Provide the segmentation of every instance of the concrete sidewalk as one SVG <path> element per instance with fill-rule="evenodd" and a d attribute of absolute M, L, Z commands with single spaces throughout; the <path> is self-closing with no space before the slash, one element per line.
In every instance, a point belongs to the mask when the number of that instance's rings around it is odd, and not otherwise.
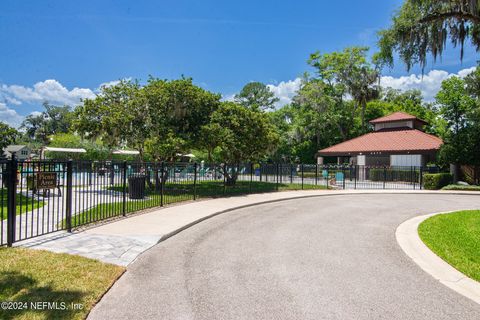
<path fill-rule="evenodd" d="M 310 190 L 306 191 L 291 191 L 248 195 L 191 202 L 158 209 L 147 213 L 133 215 L 81 231 L 70 234 L 66 232 L 60 232 L 16 243 L 17 246 L 23 246 L 32 248 L 80 255 L 115 264 L 126 266 L 136 259 L 140 254 L 154 245 L 197 223 L 221 213 L 258 204 L 291 199 L 324 196 L 336 196 L 352 194 L 449 194 L 475 194 L 480 196 L 480 193 L 460 191 L 392 190 Z"/>

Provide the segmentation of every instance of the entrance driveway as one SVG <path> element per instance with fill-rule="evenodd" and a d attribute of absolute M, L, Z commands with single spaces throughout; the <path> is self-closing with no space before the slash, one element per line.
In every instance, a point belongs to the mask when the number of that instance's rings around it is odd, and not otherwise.
<path fill-rule="evenodd" d="M 92 311 L 89 319 L 480 319 L 480 306 L 446 287 L 424 272 L 402 252 L 395 239 L 395 230 L 398 225 L 413 216 L 442 211 L 480 207 L 479 196 L 437 194 L 361 194 L 289 200 L 236 210 L 205 221 L 155 246 L 139 257 Z"/>

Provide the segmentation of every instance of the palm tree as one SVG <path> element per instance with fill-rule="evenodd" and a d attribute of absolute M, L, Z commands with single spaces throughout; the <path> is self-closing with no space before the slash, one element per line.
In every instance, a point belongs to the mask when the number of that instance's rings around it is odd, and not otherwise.
<path fill-rule="evenodd" d="M 361 109 L 361 122 L 362 130 L 365 131 L 365 113 L 366 107 L 368 102 L 375 99 L 379 97 L 379 92 L 380 92 L 378 84 L 379 75 L 378 71 L 366 67 L 362 67 L 358 72 L 356 77 L 351 77 L 348 81 L 347 86 L 349 89 L 349 91 L 356 103 L 356 109 L 359 105 Z"/>

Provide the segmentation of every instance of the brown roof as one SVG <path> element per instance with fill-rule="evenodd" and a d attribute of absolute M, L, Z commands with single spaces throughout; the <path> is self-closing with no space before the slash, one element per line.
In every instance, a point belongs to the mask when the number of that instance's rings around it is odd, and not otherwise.
<path fill-rule="evenodd" d="M 410 152 L 417 152 L 424 153 L 438 150 L 443 142 L 440 138 L 423 132 L 419 130 L 407 128 L 401 128 L 394 130 L 385 130 L 369 133 L 327 148 L 318 151 L 318 155 L 343 155 L 364 153 L 377 152 L 393 153 Z"/>
<path fill-rule="evenodd" d="M 426 123 L 424 120 L 419 119 L 416 117 L 412 115 L 402 112 L 396 112 L 389 115 L 375 119 L 370 121 L 371 124 L 381 123 L 390 122 L 402 121 L 413 120 L 417 120 L 421 122 Z"/>

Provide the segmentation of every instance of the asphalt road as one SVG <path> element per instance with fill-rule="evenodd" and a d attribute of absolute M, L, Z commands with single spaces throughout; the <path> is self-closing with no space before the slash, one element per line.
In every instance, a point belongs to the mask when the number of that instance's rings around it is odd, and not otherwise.
<path fill-rule="evenodd" d="M 90 315 L 90 319 L 433 319 L 480 319 L 480 306 L 444 286 L 423 271 L 402 252 L 395 239 L 395 228 L 410 217 L 440 211 L 480 207 L 480 197 L 453 195 L 375 195 L 330 196 L 286 201 L 252 207 L 224 214 L 203 222 L 159 244 L 142 255 L 104 297 Z"/>

